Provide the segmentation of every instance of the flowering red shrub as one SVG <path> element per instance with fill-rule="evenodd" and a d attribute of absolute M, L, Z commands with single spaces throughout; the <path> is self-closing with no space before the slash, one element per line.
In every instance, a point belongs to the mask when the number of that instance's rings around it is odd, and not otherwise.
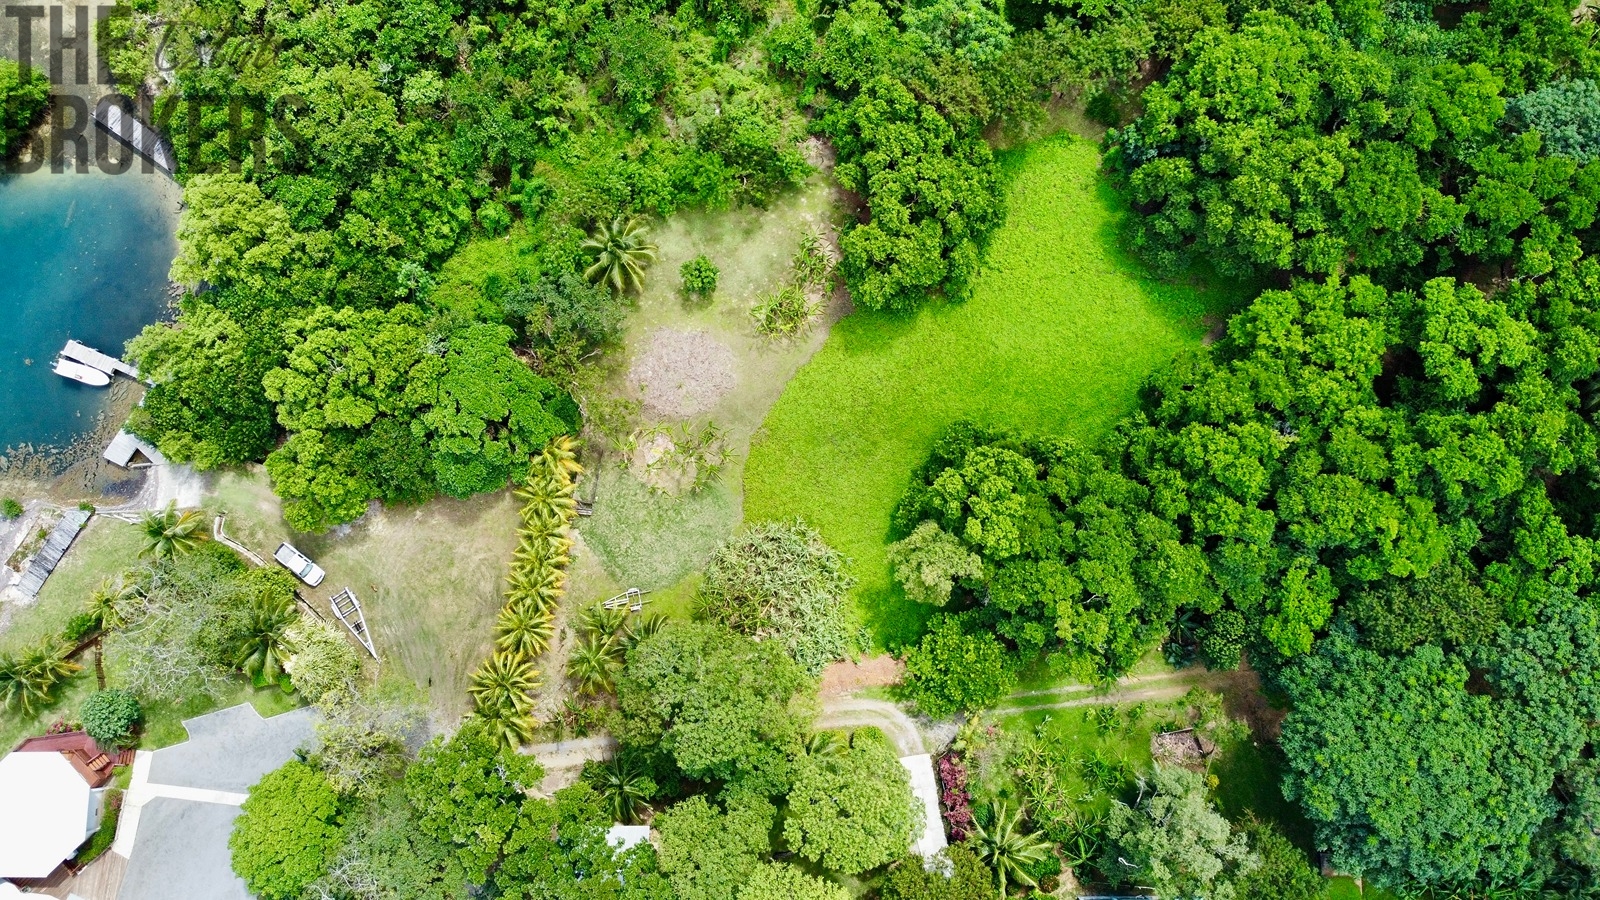
<path fill-rule="evenodd" d="M 949 837 L 952 842 L 960 842 L 969 835 L 974 824 L 970 795 L 967 789 L 967 773 L 960 757 L 952 753 L 939 758 L 937 768 L 941 798 L 941 810 L 948 826 Z"/>

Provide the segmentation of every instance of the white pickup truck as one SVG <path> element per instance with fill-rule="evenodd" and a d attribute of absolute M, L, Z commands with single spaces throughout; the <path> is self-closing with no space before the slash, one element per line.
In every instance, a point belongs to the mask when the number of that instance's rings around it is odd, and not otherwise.
<path fill-rule="evenodd" d="M 274 553 L 274 558 L 308 586 L 315 587 L 321 584 L 327 575 L 324 570 L 290 544 L 284 541 Z"/>

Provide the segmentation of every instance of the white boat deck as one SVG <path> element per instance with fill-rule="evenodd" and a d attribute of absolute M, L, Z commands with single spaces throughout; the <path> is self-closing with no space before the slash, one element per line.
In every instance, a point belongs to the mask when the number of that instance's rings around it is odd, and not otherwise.
<path fill-rule="evenodd" d="M 138 373 L 135 367 L 121 360 L 74 340 L 68 340 L 60 355 L 110 375 L 120 374 L 137 380 Z"/>

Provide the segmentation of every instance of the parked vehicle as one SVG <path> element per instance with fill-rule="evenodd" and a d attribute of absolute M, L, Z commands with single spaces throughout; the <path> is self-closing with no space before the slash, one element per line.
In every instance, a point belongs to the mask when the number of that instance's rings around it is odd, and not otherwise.
<path fill-rule="evenodd" d="M 289 543 L 283 542 L 274 554 L 274 559 L 291 571 L 296 577 L 309 586 L 314 587 L 320 585 L 326 576 L 325 571 Z"/>

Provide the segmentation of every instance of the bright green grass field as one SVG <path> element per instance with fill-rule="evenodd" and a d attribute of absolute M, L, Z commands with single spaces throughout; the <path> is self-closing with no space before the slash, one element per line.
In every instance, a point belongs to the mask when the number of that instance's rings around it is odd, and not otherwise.
<path fill-rule="evenodd" d="M 891 514 L 910 477 L 943 429 L 959 419 L 1096 441 L 1133 409 L 1141 381 L 1181 350 L 1201 344 L 1207 314 L 1222 314 L 1240 298 L 1240 292 L 1168 284 L 1152 277 L 1118 245 L 1126 203 L 1098 176 L 1099 152 L 1084 139 L 1062 135 L 1001 156 L 1007 180 L 1008 221 L 990 246 L 973 298 L 962 304 L 935 304 L 913 315 L 857 312 L 836 325 L 824 348 L 790 382 L 753 443 L 745 479 L 747 521 L 802 515 L 853 561 L 858 610 L 879 643 L 890 648 L 918 637 L 929 611 L 906 600 L 891 578 L 886 556 Z"/>

